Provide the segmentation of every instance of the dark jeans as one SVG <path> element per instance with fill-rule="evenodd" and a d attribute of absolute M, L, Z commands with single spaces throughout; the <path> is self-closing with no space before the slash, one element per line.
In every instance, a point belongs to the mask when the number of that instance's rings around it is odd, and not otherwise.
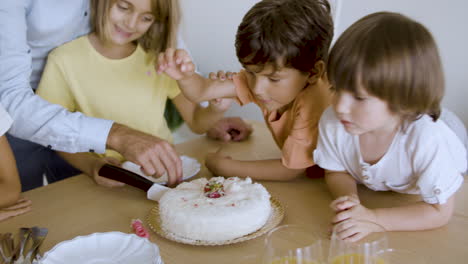
<path fill-rule="evenodd" d="M 16 162 L 20 177 L 22 186 L 22 191 L 25 191 L 39 187 L 43 185 L 43 175 L 45 174 L 49 184 L 81 173 L 81 172 L 73 167 L 58 155 L 54 150 L 46 148 L 41 145 L 14 137 L 7 133 L 7 138 L 15 156 Z"/>

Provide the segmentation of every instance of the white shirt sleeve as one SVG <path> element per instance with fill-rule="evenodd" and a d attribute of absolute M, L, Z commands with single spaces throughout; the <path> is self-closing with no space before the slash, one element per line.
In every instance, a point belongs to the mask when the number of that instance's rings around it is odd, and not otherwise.
<path fill-rule="evenodd" d="M 333 109 L 330 106 L 322 115 L 319 124 L 319 136 L 317 146 L 314 152 L 313 158 L 315 163 L 324 169 L 332 171 L 345 171 L 346 169 L 340 161 L 337 139 L 339 132 L 339 125 L 341 125 L 335 116 Z"/>
<path fill-rule="evenodd" d="M 27 10 L 31 4 L 31 0 L 0 0 L 0 101 L 12 117 L 14 122 L 9 132 L 14 136 L 29 140 L 57 150 L 69 152 L 87 152 L 91 150 L 100 153 L 104 152 L 108 134 L 113 123 L 112 121 L 87 117 L 80 113 L 72 113 L 57 105 L 51 104 L 34 94 L 30 84 L 32 61 L 31 50 L 28 45 L 27 34 Z"/>
<path fill-rule="evenodd" d="M 448 128 L 442 120 L 435 123 L 431 121 L 430 126 L 420 127 L 413 130 L 408 136 L 412 138 L 410 147 L 414 172 L 418 178 L 417 184 L 424 202 L 432 204 L 443 204 L 458 190 L 463 182 L 463 178 L 462 173 L 466 171 L 467 165 L 465 148 L 453 131 Z"/>

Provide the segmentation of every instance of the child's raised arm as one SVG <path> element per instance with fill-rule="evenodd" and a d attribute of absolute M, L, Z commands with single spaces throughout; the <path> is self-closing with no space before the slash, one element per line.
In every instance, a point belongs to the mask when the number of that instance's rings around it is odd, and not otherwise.
<path fill-rule="evenodd" d="M 170 48 L 164 52 L 159 54 L 156 69 L 158 73 L 164 73 L 177 81 L 179 86 L 186 98 L 195 103 L 199 103 L 203 101 L 207 101 L 220 98 L 232 98 L 236 97 L 236 92 L 234 84 L 231 80 L 214 80 L 207 78 L 205 78 L 195 72 L 195 66 L 189 54 L 184 50 L 179 49 L 177 50 Z"/>

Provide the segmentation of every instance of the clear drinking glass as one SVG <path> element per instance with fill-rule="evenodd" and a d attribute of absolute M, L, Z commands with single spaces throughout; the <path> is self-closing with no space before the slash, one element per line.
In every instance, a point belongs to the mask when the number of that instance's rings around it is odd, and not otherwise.
<path fill-rule="evenodd" d="M 371 234 L 357 242 L 349 242 L 341 240 L 335 233 L 332 234 L 329 251 L 328 260 L 329 264 L 387 264 L 382 253 L 388 250 L 388 240 L 385 232 L 379 232 Z"/>
<path fill-rule="evenodd" d="M 284 225 L 275 228 L 268 233 L 265 242 L 265 249 L 263 261 L 264 264 L 323 264 L 324 262 L 322 240 L 321 234 L 313 231 L 305 226 L 291 225 Z"/>

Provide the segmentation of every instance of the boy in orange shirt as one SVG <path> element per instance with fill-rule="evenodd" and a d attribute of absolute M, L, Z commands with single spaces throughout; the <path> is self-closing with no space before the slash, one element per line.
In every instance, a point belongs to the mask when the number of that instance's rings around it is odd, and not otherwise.
<path fill-rule="evenodd" d="M 259 180 L 289 180 L 295 178 L 314 165 L 312 154 L 317 142 L 318 124 L 323 111 L 329 106 L 331 96 L 325 70 L 329 47 L 333 36 L 333 26 L 329 3 L 324 0 L 265 0 L 254 5 L 246 15 L 238 28 L 235 45 L 238 59 L 245 69 L 234 76 L 233 80 L 221 81 L 204 78 L 194 72 L 194 66 L 188 54 L 183 50 L 169 49 L 159 55 L 157 69 L 159 73 L 163 72 L 178 81 L 179 86 L 186 97 L 190 100 L 197 103 L 218 98 L 236 98 L 241 105 L 253 102 L 261 108 L 266 122 L 277 144 L 282 149 L 282 158 L 274 160 L 242 161 L 232 159 L 220 152 L 207 155 L 206 165 L 214 175 L 248 177 Z"/>

